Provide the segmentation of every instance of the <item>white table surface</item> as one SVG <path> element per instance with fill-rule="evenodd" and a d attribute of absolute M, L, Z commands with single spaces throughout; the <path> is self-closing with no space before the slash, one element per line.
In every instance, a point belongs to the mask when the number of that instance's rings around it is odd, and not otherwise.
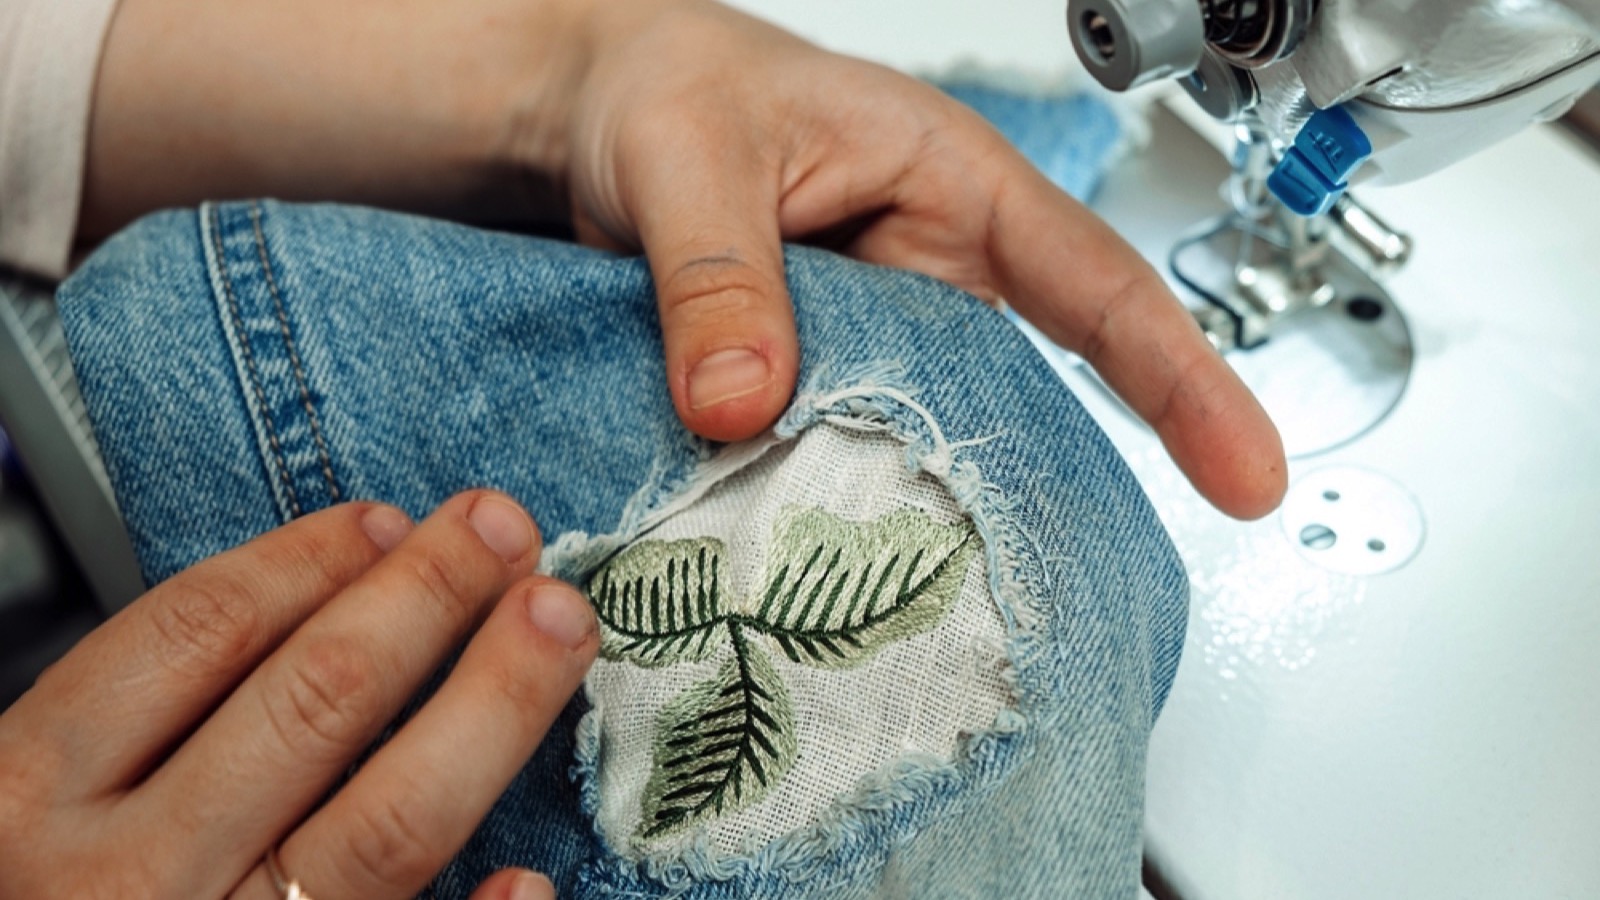
<path fill-rule="evenodd" d="M 1600 168 L 1564 136 L 1549 128 L 1529 131 L 1427 181 L 1364 195 L 1371 206 L 1419 240 L 1414 260 L 1390 285 L 1412 328 L 1418 358 L 1406 393 L 1391 416 L 1370 434 L 1341 449 L 1290 463 L 1294 482 L 1346 465 L 1381 474 L 1415 497 L 1428 529 L 1420 553 L 1399 571 L 1364 578 L 1332 573 L 1306 561 L 1279 515 L 1246 526 L 1206 509 L 1159 454 L 1147 434 L 1078 375 L 1075 387 L 1128 456 L 1184 551 L 1195 583 L 1188 643 L 1171 700 L 1154 733 L 1148 779 L 1147 853 L 1183 898 L 1600 897 L 1600 633 L 1600 545 L 1589 536 L 1600 516 Z M 1222 207 L 1211 185 L 1222 164 L 1197 165 L 1207 146 L 1173 118 L 1157 116 L 1152 147 L 1109 181 L 1097 207 L 1154 259 L 1190 220 Z"/>
<path fill-rule="evenodd" d="M 1183 484 L 1144 431 L 1078 373 L 1065 375 L 1129 459 L 1186 554 L 1195 583 L 1189 640 L 1174 692 L 1154 735 L 1148 781 L 1147 851 L 1163 877 L 1181 898 L 1600 897 L 1600 616 L 1600 161 L 1554 129 L 1539 127 L 1421 183 L 1365 193 L 1363 200 L 1419 241 L 1415 259 L 1390 285 L 1412 328 L 1418 358 L 1406 394 L 1390 418 L 1352 445 L 1290 464 L 1297 484 L 1339 465 L 1377 473 L 1413 497 L 1427 527 L 1421 551 L 1398 571 L 1364 578 L 1328 572 L 1296 550 L 1279 517 L 1239 525 L 1212 512 Z M 959 59 L 1052 72 L 1074 67 L 1059 0 L 996 3 L 892 0 L 738 0 L 744 6 L 830 46 L 914 71 L 935 71 Z M 1096 207 L 1154 261 L 1162 261 L 1173 238 L 1202 216 L 1222 209 L 1215 189 L 1224 167 L 1205 142 L 1168 114 L 1157 113 L 1152 145 L 1111 177 Z"/>

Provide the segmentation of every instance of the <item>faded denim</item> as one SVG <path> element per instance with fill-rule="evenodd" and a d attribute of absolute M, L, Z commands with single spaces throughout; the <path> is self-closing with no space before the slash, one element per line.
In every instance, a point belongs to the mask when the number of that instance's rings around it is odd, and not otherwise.
<path fill-rule="evenodd" d="M 358 209 L 266 203 L 225 203 L 149 217 L 106 244 L 61 291 L 61 310 L 87 405 L 147 578 L 153 582 L 305 513 L 354 497 L 386 500 L 420 517 L 459 489 L 487 485 L 509 492 L 533 511 L 553 546 L 568 532 L 602 535 L 624 530 L 639 511 L 671 499 L 713 449 L 680 428 L 665 390 L 653 289 L 646 265 L 561 243 Z M 515 864 L 550 872 L 562 896 L 809 897 L 946 897 L 1133 896 L 1138 886 L 1144 759 L 1149 733 L 1175 672 L 1184 627 L 1186 579 L 1171 545 L 1133 477 L 1088 415 L 1005 317 L 935 280 L 791 247 L 786 260 L 803 352 L 798 397 L 776 432 L 789 438 L 832 414 L 884 421 L 908 444 L 910 460 L 939 473 L 975 522 L 996 567 L 995 600 L 1006 613 L 1019 704 L 948 765 L 886 771 L 868 801 L 850 805 L 824 831 L 749 858 L 630 862 L 610 852 L 593 828 L 592 736 L 579 733 L 586 704 L 577 699 L 459 856 L 435 883 L 437 896 L 461 897 L 493 870 Z M 558 572 L 581 580 L 588 564 L 568 559 Z"/>

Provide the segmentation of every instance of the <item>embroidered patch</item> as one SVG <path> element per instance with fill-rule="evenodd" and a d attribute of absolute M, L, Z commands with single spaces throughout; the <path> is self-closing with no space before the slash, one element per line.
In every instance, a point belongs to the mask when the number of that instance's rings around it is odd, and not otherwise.
<path fill-rule="evenodd" d="M 907 444 L 888 434 L 821 423 L 759 450 L 744 444 L 722 450 L 687 491 L 671 499 L 646 532 L 589 574 L 587 588 L 602 620 L 602 653 L 584 682 L 590 710 L 581 728 L 585 806 L 606 846 L 628 860 L 667 863 L 688 853 L 726 860 L 759 853 L 773 841 L 822 822 L 907 767 L 956 761 L 968 737 L 987 730 L 1015 700 L 1008 682 L 1007 623 L 992 586 L 984 540 L 940 477 L 916 467 Z"/>
<path fill-rule="evenodd" d="M 640 541 L 622 552 L 590 579 L 589 592 L 602 626 L 602 655 L 649 668 L 706 660 L 731 645 L 733 655 L 710 680 L 698 682 L 668 703 L 656 718 L 651 776 L 645 787 L 637 838 L 652 839 L 758 801 L 787 773 L 797 756 L 796 712 L 788 689 L 763 650 L 763 645 L 802 665 L 835 669 L 859 666 L 890 643 L 930 630 L 949 614 L 978 543 L 970 521 L 942 525 L 920 510 L 902 509 L 866 522 L 851 522 L 820 509 L 789 507 L 780 513 L 768 545 L 764 578 L 746 596 L 728 596 L 721 573 L 726 546 L 715 538 Z"/>

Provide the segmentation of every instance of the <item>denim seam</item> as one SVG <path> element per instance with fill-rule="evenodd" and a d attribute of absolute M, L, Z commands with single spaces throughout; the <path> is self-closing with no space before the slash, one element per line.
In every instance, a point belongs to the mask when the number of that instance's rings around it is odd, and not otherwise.
<path fill-rule="evenodd" d="M 278 471 L 279 478 L 286 492 L 291 514 L 296 518 L 303 513 L 278 436 L 269 415 L 265 393 L 245 328 L 242 315 L 232 282 L 221 237 L 221 221 L 217 207 L 208 205 L 207 210 L 211 225 L 211 239 L 216 257 L 216 266 L 224 291 L 226 303 L 237 338 L 234 342 L 243 358 L 252 390 L 261 413 L 258 417 L 264 428 Z"/>
<path fill-rule="evenodd" d="M 940 480 L 983 537 L 991 600 L 1000 611 L 1007 630 L 1005 682 L 1011 687 L 1016 706 L 1002 708 L 991 726 L 965 741 L 953 759 L 907 757 L 864 777 L 857 789 L 839 797 L 819 821 L 776 838 L 752 854 L 730 856 L 712 849 L 703 834 L 692 845 L 667 855 L 631 859 L 613 854 L 600 865 L 646 876 L 678 896 L 707 881 L 776 877 L 790 884 L 810 879 L 848 838 L 876 817 L 904 804 L 932 803 L 936 806 L 914 823 L 892 829 L 887 842 L 899 846 L 939 819 L 937 807 L 955 800 L 938 798 L 933 786 L 953 779 L 964 784 L 968 797 L 988 794 L 1026 753 L 1027 710 L 1040 698 L 1022 687 L 1017 676 L 1040 658 L 1042 618 L 1035 583 L 1024 570 L 1043 571 L 1025 561 L 1038 559 L 1024 537 L 1013 533 L 1008 504 L 995 486 L 982 481 L 974 464 L 956 459 L 962 448 L 993 440 L 998 434 L 966 441 L 947 442 L 930 412 L 911 398 L 915 391 L 898 383 L 904 370 L 893 364 L 861 367 L 835 379 L 819 372 L 776 425 L 767 446 L 791 440 L 813 425 L 855 422 L 865 430 L 886 433 L 907 444 L 907 464 Z M 703 476 L 714 461 L 665 490 L 658 484 L 645 486 L 651 498 L 619 532 L 593 538 L 563 535 L 552 548 L 560 550 L 548 567 L 560 577 L 572 578 L 594 568 L 660 519 L 661 510 L 681 508 L 680 497 L 705 491 Z M 595 705 L 578 723 L 572 777 L 579 783 L 580 801 L 601 847 L 610 847 L 598 824 L 600 734 L 599 707 Z M 825 381 L 848 387 L 828 389 L 819 386 Z M 762 447 L 743 462 L 748 465 L 761 455 Z"/>
<path fill-rule="evenodd" d="M 332 469 L 331 458 L 321 428 L 319 419 L 309 393 L 307 376 L 293 336 L 285 305 L 270 259 L 262 226 L 260 202 L 251 202 L 250 213 L 254 236 L 266 281 L 275 306 L 275 311 L 300 396 L 318 452 L 322 473 L 328 486 L 332 500 L 337 503 L 342 497 Z"/>

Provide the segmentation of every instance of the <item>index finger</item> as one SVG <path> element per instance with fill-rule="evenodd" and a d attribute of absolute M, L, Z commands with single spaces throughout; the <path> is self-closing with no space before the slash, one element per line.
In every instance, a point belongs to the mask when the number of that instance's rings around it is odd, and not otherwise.
<path fill-rule="evenodd" d="M 1257 519 L 1277 507 L 1287 487 L 1287 466 L 1278 432 L 1257 400 L 1211 345 L 1195 321 L 1148 262 L 1097 217 L 1033 170 L 1005 181 L 997 196 L 989 240 L 998 286 L 1012 307 L 1056 342 L 1082 355 L 1116 393 L 1157 432 L 1169 454 L 1201 494 L 1225 513 L 1239 518 Z"/>
<path fill-rule="evenodd" d="M 101 626 L 46 672 L 15 705 L 16 720 L 55 722 L 48 734 L 55 746 L 40 751 L 58 754 L 71 773 L 71 791 L 87 796 L 126 786 L 223 697 L 303 620 L 382 557 L 412 527 L 404 513 L 390 506 L 352 502 L 311 514 L 198 564 L 160 584 Z"/>

